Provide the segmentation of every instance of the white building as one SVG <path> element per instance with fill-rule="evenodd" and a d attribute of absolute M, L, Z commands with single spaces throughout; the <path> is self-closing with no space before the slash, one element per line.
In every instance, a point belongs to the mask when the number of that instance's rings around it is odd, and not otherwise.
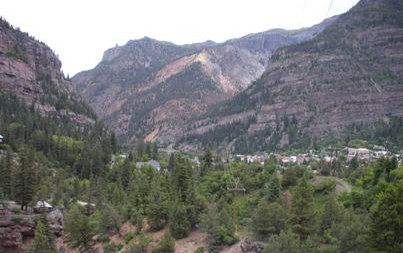
<path fill-rule="evenodd" d="M 1 144 L 4 140 L 4 137 L 0 134 L 0 142 Z"/>

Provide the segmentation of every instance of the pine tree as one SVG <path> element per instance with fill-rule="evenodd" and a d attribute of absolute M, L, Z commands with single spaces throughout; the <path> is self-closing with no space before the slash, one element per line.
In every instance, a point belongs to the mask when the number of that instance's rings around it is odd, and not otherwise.
<path fill-rule="evenodd" d="M 17 199 L 21 202 L 21 209 L 27 208 L 28 204 L 32 200 L 35 193 L 36 183 L 36 171 L 34 163 L 34 151 L 24 146 L 20 153 L 20 165 L 16 173 L 15 182 L 15 190 Z"/>
<path fill-rule="evenodd" d="M 171 189 L 172 199 L 182 203 L 184 206 L 186 211 L 186 215 L 182 218 L 190 222 L 192 229 L 198 223 L 199 219 L 198 205 L 199 205 L 197 198 L 194 179 L 194 173 L 189 161 L 181 156 L 178 156 L 175 160 L 175 168 L 172 174 Z"/>
<path fill-rule="evenodd" d="M 169 217 L 169 228 L 171 233 L 174 238 L 179 239 L 186 237 L 189 233 L 191 228 L 191 224 L 187 217 L 188 215 L 185 206 L 179 201 L 174 201 L 176 202 L 172 203 L 170 212 Z"/>
<path fill-rule="evenodd" d="M 51 232 L 46 219 L 46 216 L 42 215 L 38 222 L 37 222 L 35 230 L 35 235 L 30 253 L 57 253 L 54 240 L 54 236 Z"/>
<path fill-rule="evenodd" d="M 266 253 L 301 253 L 300 245 L 300 241 L 299 236 L 289 231 L 283 231 L 278 235 L 271 236 L 263 252 Z"/>
<path fill-rule="evenodd" d="M 273 203 L 269 204 L 264 198 L 259 204 L 253 217 L 253 230 L 257 238 L 263 240 L 267 239 L 271 236 L 280 233 L 284 229 L 286 225 L 287 217 L 286 213 L 284 209 L 281 205 L 277 203 Z"/>
<path fill-rule="evenodd" d="M 321 234 L 325 233 L 325 231 L 331 228 L 333 224 L 337 224 L 337 223 L 341 222 L 343 213 L 341 207 L 337 202 L 334 196 L 331 196 L 326 202 L 324 208 L 324 210 L 321 216 L 320 221 L 320 232 Z"/>
<path fill-rule="evenodd" d="M 151 190 L 148 198 L 147 219 L 151 229 L 154 230 L 158 230 L 162 228 L 165 224 L 167 220 L 168 216 L 168 196 L 166 190 L 161 186 L 162 182 L 159 178 L 155 178 L 151 183 Z"/>
<path fill-rule="evenodd" d="M 389 252 L 401 252 L 401 246 L 403 242 L 403 238 L 402 234 L 403 228 L 403 206 L 402 202 L 403 196 L 403 179 L 397 181 L 392 184 L 388 185 L 387 189 L 378 195 L 376 203 L 371 210 L 371 214 L 370 215 L 371 219 L 370 232 L 372 241 L 375 248 Z"/>
<path fill-rule="evenodd" d="M 207 149 L 204 154 L 202 158 L 201 171 L 200 175 L 203 176 L 207 171 L 211 169 L 213 161 L 213 159 L 211 151 L 208 149 Z"/>
<path fill-rule="evenodd" d="M 66 223 L 67 241 L 70 248 L 74 249 L 78 249 L 82 252 L 90 251 L 91 247 L 91 240 L 94 234 L 89 222 L 89 218 L 83 214 L 78 206 L 73 206 L 69 211 L 66 218 Z"/>
<path fill-rule="evenodd" d="M 265 195 L 268 201 L 272 202 L 277 200 L 280 197 L 281 189 L 280 181 L 278 177 L 274 175 L 272 175 L 269 181 L 265 186 Z"/>
<path fill-rule="evenodd" d="M 313 192 L 312 186 L 309 184 L 305 178 L 303 178 L 299 185 L 295 188 L 292 200 L 292 216 L 291 220 L 293 227 L 293 231 L 299 235 L 301 240 L 305 240 L 313 232 L 315 220 L 315 216 Z"/>
<path fill-rule="evenodd" d="M 153 143 L 152 148 L 152 153 L 151 158 L 155 160 L 158 160 L 158 145 L 157 143 Z"/>
<path fill-rule="evenodd" d="M 9 199 L 13 197 L 12 194 L 13 185 L 12 184 L 12 176 L 14 169 L 14 165 L 12 159 L 12 149 L 7 146 L 5 155 L 0 161 L 0 184 L 5 198 Z"/>
<path fill-rule="evenodd" d="M 176 154 L 172 153 L 169 158 L 168 165 L 168 171 L 171 172 L 174 170 L 175 164 L 175 155 Z"/>

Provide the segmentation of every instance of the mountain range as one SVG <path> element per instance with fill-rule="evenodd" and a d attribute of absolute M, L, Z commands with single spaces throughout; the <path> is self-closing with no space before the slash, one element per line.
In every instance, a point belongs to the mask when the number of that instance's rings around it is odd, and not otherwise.
<path fill-rule="evenodd" d="M 165 144 L 173 143 L 183 137 L 187 131 L 189 121 L 193 118 L 208 112 L 211 106 L 234 97 L 240 92 L 244 90 L 265 71 L 271 55 L 274 50 L 283 46 L 302 42 L 313 38 L 337 18 L 333 17 L 313 27 L 291 31 L 277 29 L 251 35 L 221 43 L 208 42 L 178 46 L 171 43 L 154 40 L 146 37 L 140 40 L 130 41 L 125 45 L 109 49 L 105 52 L 102 60 L 94 69 L 79 73 L 72 78 L 74 87 L 89 103 L 95 110 L 99 116 L 124 142 L 129 143 L 139 138 L 143 138 L 147 141 L 155 141 Z"/>
<path fill-rule="evenodd" d="M 269 64 L 261 77 L 250 86 L 225 103 L 215 106 L 206 114 L 191 122 L 190 128 L 181 142 L 183 145 L 191 143 L 217 146 L 221 145 L 231 150 L 241 151 L 271 149 L 286 147 L 305 147 L 314 146 L 319 140 L 323 142 L 340 139 L 347 141 L 352 138 L 375 139 L 382 143 L 389 141 L 401 145 L 403 141 L 401 137 L 396 135 L 402 129 L 403 103 L 403 2 L 395 0 L 362 0 L 348 12 L 342 15 L 313 39 L 279 49 L 271 56 Z"/>

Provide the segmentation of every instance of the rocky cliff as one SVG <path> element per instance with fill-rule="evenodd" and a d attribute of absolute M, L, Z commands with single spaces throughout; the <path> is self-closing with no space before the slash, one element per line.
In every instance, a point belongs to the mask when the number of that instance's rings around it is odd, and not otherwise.
<path fill-rule="evenodd" d="M 242 151 L 289 146 L 311 146 L 320 138 L 326 139 L 348 138 L 353 133 L 358 133 L 369 139 L 376 134 L 377 127 L 381 127 L 384 133 L 399 120 L 391 120 L 403 116 L 403 2 L 396 0 L 362 0 L 348 12 L 340 17 L 317 36 L 311 40 L 279 49 L 274 53 L 264 74 L 255 83 L 228 102 L 209 109 L 209 113 L 191 123 L 183 143 L 195 143 L 207 145 L 220 145 L 227 144 L 236 150 Z M 364 134 L 369 126 L 370 132 Z"/>
<path fill-rule="evenodd" d="M 250 35 L 218 44 L 210 41 L 203 43 L 180 46 L 147 38 L 134 41 L 129 41 L 126 45 L 113 48 L 106 51 L 101 62 L 92 70 L 82 72 L 73 77 L 73 84 L 75 88 L 92 106 L 100 117 L 126 142 L 130 142 L 138 138 L 143 138 L 148 141 L 158 141 L 164 143 L 172 143 L 183 137 L 190 119 L 205 113 L 210 106 L 231 98 L 245 89 L 264 72 L 269 58 L 272 52 L 279 47 L 311 39 L 337 18 L 331 18 L 318 25 L 309 28 L 292 31 L 277 29 L 261 33 Z"/>
<path fill-rule="evenodd" d="M 94 115 L 91 110 L 72 89 L 71 82 L 65 78 L 61 70 L 61 62 L 52 50 L 48 46 L 41 42 L 13 27 L 6 20 L 0 19 L 0 91 L 10 93 L 22 98 L 30 105 L 33 103 L 37 110 L 46 116 L 50 115 L 70 118 L 81 124 L 87 124 L 93 121 Z"/>
<path fill-rule="evenodd" d="M 15 253 L 27 252 L 31 246 L 32 241 L 35 235 L 35 228 L 37 220 L 40 216 L 36 215 L 29 215 L 12 214 L 8 215 L 0 215 L 0 252 Z M 62 213 L 59 209 L 56 209 L 51 212 L 46 214 L 50 230 L 55 236 L 57 248 L 58 252 L 65 252 L 64 235 L 64 217 Z"/>

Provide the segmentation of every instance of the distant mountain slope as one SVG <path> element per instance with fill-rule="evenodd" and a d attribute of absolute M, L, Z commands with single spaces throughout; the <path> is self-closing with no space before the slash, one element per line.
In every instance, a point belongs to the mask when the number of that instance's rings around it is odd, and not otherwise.
<path fill-rule="evenodd" d="M 312 27 L 293 31 L 277 29 L 232 40 L 220 44 L 209 41 L 202 43 L 179 46 L 171 43 L 158 41 L 148 38 L 128 42 L 126 45 L 113 48 L 106 51 L 102 60 L 94 69 L 79 73 L 72 78 L 75 89 L 90 103 L 100 117 L 127 143 L 141 137 L 149 141 L 154 140 L 165 143 L 171 143 L 181 138 L 186 130 L 186 125 L 191 118 L 205 113 L 208 107 L 222 101 L 230 98 L 246 88 L 263 73 L 272 52 L 279 47 L 310 39 L 337 18 L 332 18 Z"/>
<path fill-rule="evenodd" d="M 399 117 L 403 116 L 403 2 L 396 0 L 362 0 L 347 13 L 341 16 L 321 33 L 311 40 L 279 49 L 274 53 L 264 74 L 255 83 L 228 102 L 210 109 L 208 114 L 191 123 L 182 145 L 189 144 L 218 145 L 227 144 L 239 151 L 243 151 L 291 146 L 313 146 L 318 138 L 334 139 L 355 136 L 370 138 L 377 134 L 383 135 L 400 122 Z"/>
<path fill-rule="evenodd" d="M 42 114 L 69 118 L 78 123 L 83 124 L 88 124 L 94 121 L 95 115 L 90 107 L 85 104 L 78 95 L 74 92 L 70 81 L 66 79 L 60 70 L 61 63 L 53 51 L 45 44 L 36 40 L 18 29 L 13 28 L 7 21 L 0 19 L 0 92 L 5 92 L 13 94 L 23 99 L 29 105 L 34 104 L 36 109 Z"/>

